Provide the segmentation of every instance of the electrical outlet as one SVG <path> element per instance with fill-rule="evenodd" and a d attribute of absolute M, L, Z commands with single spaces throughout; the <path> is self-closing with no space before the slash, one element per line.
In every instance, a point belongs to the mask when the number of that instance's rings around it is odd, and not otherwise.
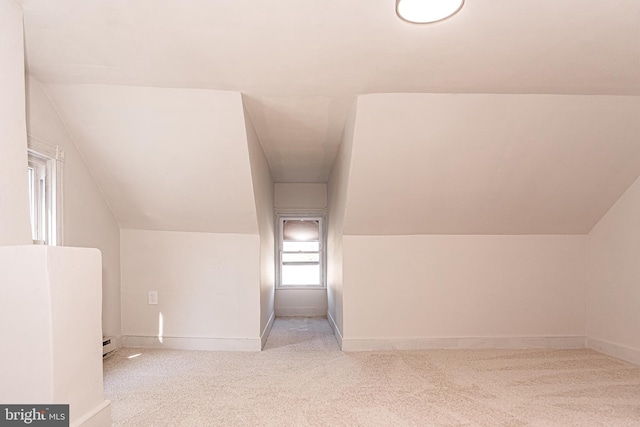
<path fill-rule="evenodd" d="M 158 303 L 158 291 L 148 291 L 148 304 L 151 305 L 157 305 Z"/>

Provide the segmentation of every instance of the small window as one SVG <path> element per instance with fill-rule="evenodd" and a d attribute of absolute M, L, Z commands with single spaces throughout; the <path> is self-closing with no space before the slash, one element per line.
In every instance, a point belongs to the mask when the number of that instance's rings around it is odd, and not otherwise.
<path fill-rule="evenodd" d="M 281 217 L 279 229 L 279 279 L 278 283 L 279 287 L 324 287 L 324 265 L 322 223 L 321 218 L 291 217 Z"/>
<path fill-rule="evenodd" d="M 61 230 L 60 225 L 62 220 L 60 215 L 61 181 L 61 166 L 62 152 L 56 147 L 52 147 L 38 141 L 33 141 L 30 137 L 28 155 L 28 176 L 31 229 L 33 244 L 56 245 L 61 243 Z"/>

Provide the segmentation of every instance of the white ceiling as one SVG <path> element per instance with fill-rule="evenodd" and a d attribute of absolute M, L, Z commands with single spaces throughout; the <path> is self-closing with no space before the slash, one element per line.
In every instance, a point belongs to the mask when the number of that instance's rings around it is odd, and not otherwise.
<path fill-rule="evenodd" d="M 357 105 L 344 229 L 345 234 L 498 234 L 587 234 L 640 174 L 640 97 L 622 96 L 509 95 L 495 94 L 379 94 L 359 97 Z"/>
<path fill-rule="evenodd" d="M 28 73 L 50 88 L 58 83 L 61 92 L 81 83 L 228 90 L 242 92 L 276 182 L 326 182 L 341 136 L 346 116 L 356 95 L 367 93 L 408 92 L 605 94 L 640 95 L 640 1 L 634 0 L 490 0 L 468 0 L 460 13 L 450 20 L 427 26 L 409 24 L 395 17 L 395 0 L 326 0 L 320 1 L 282 0 L 268 1 L 250 0 L 219 1 L 209 0 L 68 0 L 60 3 L 47 0 L 23 0 Z M 74 98 L 58 92 L 59 99 Z"/>
<path fill-rule="evenodd" d="M 249 151 L 241 95 L 236 92 L 190 89 L 151 88 L 101 85 L 49 85 L 49 95 L 58 109 L 73 140 L 77 142 L 84 158 L 107 199 L 120 226 L 126 229 L 214 232 L 257 233 L 256 210 Z M 31 96 L 31 104 L 39 101 Z"/>

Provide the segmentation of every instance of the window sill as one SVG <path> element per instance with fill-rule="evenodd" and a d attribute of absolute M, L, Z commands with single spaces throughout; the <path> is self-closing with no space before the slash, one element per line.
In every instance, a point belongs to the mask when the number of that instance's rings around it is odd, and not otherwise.
<path fill-rule="evenodd" d="M 280 285 L 275 287 L 276 290 L 325 290 L 327 286 L 321 285 Z"/>

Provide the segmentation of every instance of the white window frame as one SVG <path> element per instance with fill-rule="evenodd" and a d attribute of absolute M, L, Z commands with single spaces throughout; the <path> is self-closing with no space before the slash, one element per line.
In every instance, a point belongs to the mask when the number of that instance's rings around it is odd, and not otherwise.
<path fill-rule="evenodd" d="M 29 189 L 30 195 L 34 193 L 34 198 L 30 197 L 30 210 L 32 230 L 33 244 L 59 246 L 63 245 L 63 189 L 62 185 L 64 152 L 61 148 L 31 136 L 27 136 L 28 150 L 28 160 L 29 168 L 34 168 L 38 179 L 41 183 L 39 188 Z M 34 231 L 37 236 L 33 236 Z"/>
<path fill-rule="evenodd" d="M 277 268 L 276 269 L 276 289 L 326 289 L 326 256 L 325 245 L 324 222 L 324 216 L 315 214 L 292 214 L 278 214 L 277 217 L 278 224 L 277 228 L 276 251 Z M 319 227 L 319 253 L 320 275 L 320 285 L 283 285 L 281 280 L 282 276 L 283 238 L 284 222 L 288 220 L 314 220 L 318 221 Z"/>

